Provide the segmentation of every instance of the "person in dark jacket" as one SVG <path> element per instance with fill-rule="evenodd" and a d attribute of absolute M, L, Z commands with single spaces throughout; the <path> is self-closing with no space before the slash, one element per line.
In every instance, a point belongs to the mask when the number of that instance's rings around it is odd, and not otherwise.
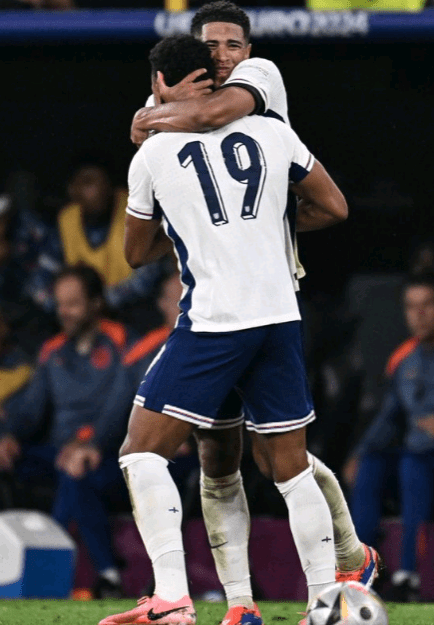
<path fill-rule="evenodd" d="M 127 331 L 122 324 L 102 318 L 104 284 L 98 273 L 92 267 L 78 266 L 66 269 L 58 275 L 54 287 L 57 310 L 62 332 L 43 344 L 34 376 L 27 386 L 4 404 L 6 419 L 0 425 L 0 470 L 14 471 L 24 480 L 49 470 L 56 471 L 58 484 L 53 509 L 53 517 L 66 528 L 74 519 L 99 574 L 96 596 L 119 596 L 121 592 L 120 578 L 113 553 L 106 504 L 107 496 L 124 492 L 122 477 L 117 461 L 117 451 L 126 429 L 126 413 L 115 397 L 122 397 L 126 387 L 126 373 L 122 365 L 122 358 L 127 345 Z M 32 436 L 38 429 L 50 408 L 51 420 L 46 444 L 32 445 Z"/>
<path fill-rule="evenodd" d="M 347 483 L 352 484 L 353 518 L 361 540 L 374 541 L 382 510 L 382 500 L 387 478 L 396 467 L 396 459 L 403 525 L 403 533 L 400 569 L 393 574 L 394 593 L 390 597 L 404 602 L 417 597 L 420 581 L 417 571 L 416 543 L 418 530 L 423 522 L 430 519 L 434 498 L 434 272 L 428 271 L 408 277 L 404 287 L 403 300 L 405 317 L 412 336 L 395 350 L 388 362 L 386 373 L 389 379 L 389 388 L 384 398 L 380 411 L 347 462 L 345 470 Z"/>

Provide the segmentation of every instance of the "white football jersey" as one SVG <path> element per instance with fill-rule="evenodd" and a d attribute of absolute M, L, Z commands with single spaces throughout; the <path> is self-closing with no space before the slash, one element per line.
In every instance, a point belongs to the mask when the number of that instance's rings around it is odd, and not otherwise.
<path fill-rule="evenodd" d="M 250 91 L 255 99 L 256 103 L 255 113 L 269 117 L 280 119 L 289 125 L 288 108 L 286 91 L 281 73 L 274 63 L 262 58 L 253 58 L 245 60 L 238 64 L 222 87 L 237 86 L 244 88 Z M 292 238 L 290 234 L 289 223 L 286 232 L 288 261 L 291 265 L 291 270 L 299 280 L 305 276 L 305 271 L 298 258 L 297 244 L 295 234 L 296 198 L 292 196 L 291 200 L 292 204 L 291 211 L 288 211 L 288 219 L 293 227 Z M 296 290 L 300 289 L 297 281 Z"/>
<path fill-rule="evenodd" d="M 213 132 L 199 134 L 175 133 L 160 133 L 145 142 L 132 160 L 129 173 L 129 197 L 127 213 L 138 218 L 151 219 L 162 215 L 165 229 L 173 241 L 178 256 L 184 290 L 180 305 L 182 312 L 178 325 L 196 331 L 225 332 L 300 319 L 291 267 L 295 263 L 287 260 L 285 215 L 287 207 L 288 182 L 299 182 L 308 174 L 314 164 L 314 158 L 289 126 L 279 121 L 250 115 Z"/>
<path fill-rule="evenodd" d="M 243 61 L 238 64 L 232 72 L 230 76 L 221 87 L 240 86 L 250 91 L 255 99 L 257 106 L 254 112 L 257 114 L 277 118 L 289 124 L 287 98 L 285 87 L 280 71 L 274 63 L 268 60 L 261 58 L 251 58 Z"/>
<path fill-rule="evenodd" d="M 253 94 L 256 104 L 254 113 L 279 119 L 289 124 L 287 98 L 286 91 L 282 76 L 278 68 L 273 62 L 266 59 L 256 57 L 242 61 L 238 64 L 221 88 L 232 86 L 238 86 L 246 89 Z M 292 196 L 290 200 L 293 204 L 288 212 L 288 223 L 286 227 L 286 239 L 287 255 L 291 273 L 299 280 L 305 276 L 305 271 L 299 260 L 295 232 L 296 198 Z M 145 106 L 155 106 L 154 95 L 150 95 Z M 294 287 L 299 291 L 299 285 L 297 280 Z M 293 227 L 291 236 L 289 222 Z"/>
<path fill-rule="evenodd" d="M 276 118 L 289 124 L 287 100 L 286 91 L 280 71 L 274 63 L 268 60 L 261 58 L 252 58 L 241 62 L 233 71 L 227 81 L 223 84 L 221 88 L 229 86 L 239 86 L 245 88 L 251 92 L 257 104 L 255 114 L 263 115 Z M 145 105 L 147 107 L 155 106 L 155 99 L 152 93 L 148 98 Z"/>

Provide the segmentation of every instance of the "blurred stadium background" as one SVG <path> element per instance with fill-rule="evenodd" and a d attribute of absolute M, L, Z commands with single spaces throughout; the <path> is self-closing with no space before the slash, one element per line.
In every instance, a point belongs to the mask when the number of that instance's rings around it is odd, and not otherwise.
<path fill-rule="evenodd" d="M 434 248 L 434 209 L 431 190 L 434 44 L 434 7 L 378 5 L 378 11 L 368 11 L 365 3 L 347 3 L 348 12 L 315 11 L 299 2 L 269 6 L 259 1 L 246 5 L 253 24 L 253 55 L 274 60 L 282 73 L 288 93 L 289 116 L 293 126 L 316 157 L 324 163 L 346 195 L 351 215 L 346 223 L 329 230 L 299 236 L 300 256 L 308 274 L 303 280 L 308 365 L 320 419 L 310 431 L 310 448 L 341 475 L 346 458 L 380 404 L 384 368 L 391 352 L 408 336 L 400 309 L 399 285 L 404 274 Z M 200 3 L 185 4 L 167 0 L 166 8 L 157 1 L 77 1 L 76 6 L 29 6 L 19 1 L 0 2 L 1 101 L 0 195 L 16 214 L 30 214 L 51 228 L 61 207 L 68 202 L 67 187 L 73 166 L 83 154 L 101 154 L 115 186 L 125 187 L 129 162 L 135 151 L 128 138 L 132 116 L 150 94 L 150 70 L 147 58 L 152 45 L 163 35 L 187 31 L 192 12 Z M 304 582 L 290 537 L 276 543 L 274 529 L 285 526 L 286 509 L 255 469 L 247 450 L 244 472 L 253 517 L 252 564 L 258 599 L 304 599 Z M 198 504 L 197 481 L 195 472 L 187 485 L 186 547 L 193 593 L 198 596 L 220 591 L 207 545 Z M 110 508 L 115 552 L 122 564 L 123 590 L 128 595 L 136 595 L 149 586 L 151 571 L 126 506 Z M 57 329 L 51 313 L 34 302 L 31 314 L 16 309 L 22 302 L 4 295 L 0 303 L 12 331 L 12 339 L 32 361 L 44 339 Z M 19 508 L 50 511 L 54 485 L 43 481 L 26 493 L 7 471 L 0 475 L 0 506 L 3 511 Z M 396 552 L 400 541 L 399 502 L 395 491 L 385 502 L 382 538 L 391 570 L 398 567 Z M 155 292 L 149 292 L 146 307 L 137 302 L 139 313 L 118 309 L 113 316 L 133 327 L 138 336 L 158 326 L 161 320 L 155 304 Z M 418 546 L 423 599 L 434 600 L 433 562 L 433 528 L 429 526 Z M 93 588 L 96 573 L 74 527 L 71 528 L 79 547 L 74 588 Z M 47 320 L 35 325 L 35 315 Z"/>

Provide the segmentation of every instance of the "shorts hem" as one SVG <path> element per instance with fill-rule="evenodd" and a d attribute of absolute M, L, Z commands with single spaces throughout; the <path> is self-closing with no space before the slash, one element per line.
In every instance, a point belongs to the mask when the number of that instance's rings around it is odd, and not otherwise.
<path fill-rule="evenodd" d="M 313 410 L 303 418 L 289 421 L 259 424 L 256 424 L 251 421 L 246 421 L 246 427 L 248 431 L 253 431 L 260 434 L 282 433 L 287 432 L 301 428 L 314 421 L 316 418 L 315 412 Z"/>
<path fill-rule="evenodd" d="M 203 429 L 218 429 L 218 430 L 236 427 L 244 423 L 244 415 L 231 419 L 227 419 L 221 420 L 203 416 L 172 405 L 165 404 L 162 409 L 157 410 L 151 406 L 145 406 L 146 398 L 136 394 L 133 404 L 138 406 L 176 418 L 185 421 L 189 422 Z"/>

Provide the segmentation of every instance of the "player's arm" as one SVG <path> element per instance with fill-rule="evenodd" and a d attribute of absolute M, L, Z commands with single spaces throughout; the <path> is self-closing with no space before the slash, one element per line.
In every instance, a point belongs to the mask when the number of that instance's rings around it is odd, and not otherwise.
<path fill-rule="evenodd" d="M 162 211 L 154 195 L 152 176 L 144 152 L 146 145 L 134 156 L 130 165 L 128 176 L 129 197 L 126 212 L 124 242 L 124 252 L 126 260 L 132 268 L 137 268 L 159 259 L 173 249 L 172 243 L 165 233 L 161 225 Z"/>
<path fill-rule="evenodd" d="M 223 86 L 210 95 L 204 95 L 209 87 L 207 80 L 205 89 L 199 90 L 200 83 L 191 82 L 204 70 L 198 70 L 185 78 L 179 85 L 169 88 L 165 85 L 163 75 L 159 74 L 156 85 L 156 97 L 167 103 L 151 110 L 143 109 L 137 113 L 133 122 L 131 137 L 133 142 L 137 144 L 143 139 L 143 133 L 151 130 L 179 132 L 199 132 L 221 127 L 252 113 L 261 113 L 268 109 L 271 93 L 279 84 L 284 91 L 283 82 L 279 71 L 275 64 L 264 59 L 246 59 L 239 63 Z M 189 98 L 196 97 L 185 102 L 180 102 L 187 94 Z"/>
<path fill-rule="evenodd" d="M 148 220 L 135 217 L 127 213 L 125 221 L 125 228 L 124 249 L 125 257 L 129 265 L 135 269 L 159 259 L 163 257 L 173 249 L 172 241 L 165 233 L 159 219 L 150 219 Z"/>
<path fill-rule="evenodd" d="M 231 86 L 199 98 L 162 104 L 152 108 L 144 108 L 139 110 L 134 117 L 131 132 L 131 139 L 133 143 L 138 144 L 145 131 L 188 132 L 199 132 L 221 127 L 229 123 L 252 113 L 257 107 L 254 95 L 249 91 L 241 87 Z"/>
<path fill-rule="evenodd" d="M 348 207 L 345 198 L 339 189 L 320 162 L 315 161 L 311 171 L 298 183 L 291 185 L 291 189 L 301 198 L 297 209 L 296 228 L 297 232 L 310 231 L 325 228 L 345 220 L 348 216 Z"/>

